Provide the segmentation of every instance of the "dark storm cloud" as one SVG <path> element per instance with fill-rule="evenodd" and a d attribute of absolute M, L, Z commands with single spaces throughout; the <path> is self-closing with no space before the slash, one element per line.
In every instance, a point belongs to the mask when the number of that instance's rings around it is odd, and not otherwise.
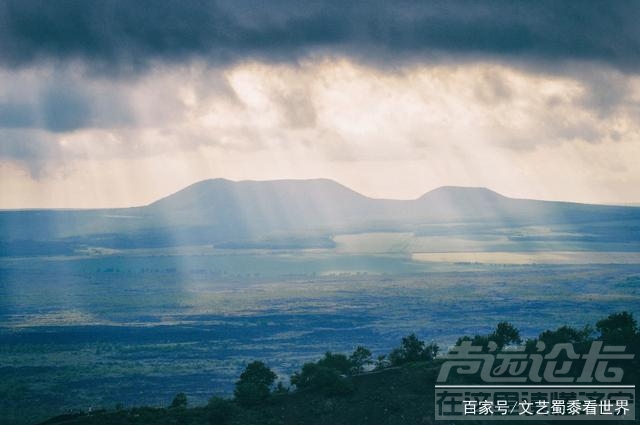
<path fill-rule="evenodd" d="M 45 128 L 53 132 L 62 132 L 75 130 L 89 125 L 91 118 L 90 104 L 86 97 L 76 92 L 70 92 L 58 87 L 54 87 L 44 96 L 41 105 L 43 122 L 42 123 Z"/>
<path fill-rule="evenodd" d="M 0 102 L 0 128 L 22 128 L 36 126 L 36 121 L 33 113 L 33 109 L 31 105 L 24 103 Z"/>
<path fill-rule="evenodd" d="M 8 102 L 0 103 L 0 128 L 18 129 L 23 128 L 36 128 L 45 129 L 52 132 L 64 132 L 86 127 L 91 124 L 91 112 L 85 98 L 67 92 L 63 93 L 51 93 L 43 97 L 39 105 L 34 105 L 26 103 L 16 103 Z"/>
<path fill-rule="evenodd" d="M 89 127 L 100 128 L 109 128 L 127 126 L 134 124 L 126 99 L 119 93 L 105 89 L 97 89 L 90 87 L 82 87 L 67 80 L 57 78 L 48 81 L 40 88 L 34 91 L 27 87 L 28 82 L 21 81 L 10 88 L 4 87 L 4 91 L 12 90 L 17 92 L 7 98 L 0 92 L 0 129 L 40 129 L 55 133 L 68 132 Z"/>
<path fill-rule="evenodd" d="M 291 60 L 316 52 L 346 54 L 365 60 L 390 57 L 412 60 L 439 53 L 483 55 L 550 61 L 566 59 L 593 60 L 608 63 L 620 69 L 635 71 L 640 64 L 640 1 L 560 1 L 556 0 L 516 1 L 466 1 L 462 0 L 417 2 L 403 1 L 289 1 L 235 0 L 212 2 L 193 0 L 167 1 L 131 0 L 6 0 L 0 6 L 0 61 L 6 66 L 28 66 L 43 60 L 58 62 L 76 58 L 95 67 L 114 69 L 136 69 L 156 60 L 173 62 L 199 57 L 214 63 L 224 63 L 244 58 Z"/>
<path fill-rule="evenodd" d="M 57 140 L 48 133 L 37 130 L 22 131 L 8 130 L 0 128 L 0 158 L 4 161 L 14 162 L 25 166 L 32 178 L 41 178 L 47 174 L 47 165 L 52 163 L 52 161 L 60 161 L 64 157 L 63 152 Z"/>

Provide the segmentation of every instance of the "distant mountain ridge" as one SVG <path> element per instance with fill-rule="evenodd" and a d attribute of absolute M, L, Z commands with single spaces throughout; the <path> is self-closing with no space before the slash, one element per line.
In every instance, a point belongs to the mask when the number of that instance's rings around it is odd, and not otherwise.
<path fill-rule="evenodd" d="M 232 181 L 224 179 L 212 179 L 198 182 L 145 206 L 130 208 L 86 210 L 37 210 L 0 212 L 0 255 L 19 255 L 33 248 L 65 246 L 72 250 L 80 246 L 100 246 L 117 248 L 174 246 L 206 244 L 224 244 L 278 238 L 301 240 L 320 237 L 329 238 L 334 234 L 379 231 L 424 231 L 426 225 L 457 225 L 493 227 L 504 226 L 576 225 L 582 223 L 616 223 L 617 229 L 629 223 L 632 238 L 637 237 L 640 207 L 596 205 L 508 198 L 488 189 L 447 186 L 433 190 L 414 200 L 372 199 L 329 179 L 256 181 Z"/>

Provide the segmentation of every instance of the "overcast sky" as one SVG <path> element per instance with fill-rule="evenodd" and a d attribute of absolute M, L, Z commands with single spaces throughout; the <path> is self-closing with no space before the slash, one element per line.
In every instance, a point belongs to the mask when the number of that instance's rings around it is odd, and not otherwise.
<path fill-rule="evenodd" d="M 145 204 L 201 179 L 223 177 L 231 180 L 329 177 L 371 197 L 411 199 L 441 185 L 486 186 L 507 196 L 603 203 L 640 203 L 640 1 L 351 1 L 235 1 L 5 0 L 0 3 L 0 208 L 129 206 Z"/>

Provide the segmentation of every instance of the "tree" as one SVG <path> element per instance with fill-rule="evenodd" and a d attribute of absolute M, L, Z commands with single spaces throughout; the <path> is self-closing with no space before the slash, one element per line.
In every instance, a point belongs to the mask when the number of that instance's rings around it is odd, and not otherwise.
<path fill-rule="evenodd" d="M 501 350 L 506 346 L 513 344 L 520 344 L 522 340 L 518 329 L 508 322 L 500 322 L 498 324 L 493 332 L 487 335 L 476 335 L 472 338 L 468 336 L 463 337 L 458 339 L 456 345 L 460 346 L 463 341 L 471 341 L 473 346 L 478 346 L 483 347 L 483 352 L 487 352 L 496 349 Z M 495 344 L 490 347 L 491 343 Z"/>
<path fill-rule="evenodd" d="M 410 335 L 402 339 L 401 350 L 403 355 L 406 362 L 410 362 L 420 360 L 424 349 L 425 345 L 424 341 L 419 340 L 415 334 L 410 334 Z"/>
<path fill-rule="evenodd" d="M 539 339 L 549 346 L 561 343 L 570 343 L 580 345 L 591 342 L 591 335 L 594 331 L 588 326 L 586 326 L 581 330 L 564 325 L 555 331 L 547 330 L 540 335 Z"/>
<path fill-rule="evenodd" d="M 387 357 L 387 355 L 381 354 L 383 355 L 378 355 L 375 362 L 375 369 L 379 369 L 377 370 L 383 369 L 389 367 L 391 363 Z"/>
<path fill-rule="evenodd" d="M 565 325 L 555 330 L 547 330 L 543 332 L 536 338 L 530 339 L 526 341 L 526 352 L 539 352 L 540 347 L 537 343 L 542 342 L 544 345 L 544 351 L 550 352 L 556 344 L 568 343 L 572 344 L 577 352 L 581 352 L 585 351 L 593 340 L 592 336 L 593 330 L 590 326 L 586 325 L 582 330 Z"/>
<path fill-rule="evenodd" d="M 389 355 L 389 360 L 391 364 L 396 366 L 402 364 L 410 362 L 432 360 L 439 350 L 439 347 L 433 342 L 428 345 L 425 344 L 425 342 L 418 339 L 415 334 L 411 334 L 408 336 L 403 338 L 402 341 L 401 346 L 393 350 Z"/>
<path fill-rule="evenodd" d="M 347 356 L 343 354 L 334 354 L 328 351 L 327 351 L 322 359 L 317 362 L 318 365 L 324 367 L 331 369 L 336 370 L 339 374 L 346 375 L 351 371 L 352 364 Z"/>
<path fill-rule="evenodd" d="M 513 344 L 519 344 L 523 341 L 520 336 L 519 330 L 511 324 L 507 322 L 500 322 L 497 326 L 495 331 L 488 336 L 488 339 L 495 342 L 499 350 L 503 349 L 506 346 Z"/>
<path fill-rule="evenodd" d="M 481 347 L 483 352 L 489 352 L 489 346 L 490 340 L 488 335 L 475 335 L 473 338 L 469 336 L 459 337 L 455 345 L 460 346 L 462 342 L 469 341 L 471 342 L 472 346 Z"/>
<path fill-rule="evenodd" d="M 240 375 L 240 379 L 236 383 L 234 394 L 235 398 L 239 403 L 248 407 L 259 405 L 265 402 L 269 397 L 271 393 L 271 388 L 277 377 L 277 375 L 261 361 L 254 361 L 247 366 L 244 372 Z"/>
<path fill-rule="evenodd" d="M 300 371 L 293 374 L 290 380 L 292 385 L 295 385 L 299 389 L 306 389 L 314 391 L 319 391 L 329 396 L 344 395 L 352 392 L 352 384 L 346 379 L 346 375 L 350 374 L 352 370 L 353 364 L 347 356 L 343 354 L 334 354 L 330 352 L 326 352 L 324 357 L 315 363 L 305 363 Z"/>
<path fill-rule="evenodd" d="M 606 343 L 611 344 L 629 344 L 634 342 L 638 336 L 637 322 L 631 313 L 625 311 L 625 312 L 611 314 L 605 319 L 600 320 L 596 324 L 596 328 L 600 333 L 600 339 Z"/>
<path fill-rule="evenodd" d="M 426 345 L 423 351 L 423 355 L 426 359 L 427 360 L 431 360 L 435 358 L 438 354 L 440 350 L 440 348 L 437 343 L 434 342 L 436 341 L 433 341 Z"/>
<path fill-rule="evenodd" d="M 350 355 L 349 360 L 351 364 L 350 373 L 362 373 L 366 365 L 373 363 L 371 358 L 372 354 L 371 351 L 366 348 L 362 346 L 357 346 L 353 353 Z"/>
<path fill-rule="evenodd" d="M 176 394 L 170 406 L 169 407 L 170 409 L 181 408 L 186 408 L 187 406 L 187 397 L 185 393 L 179 392 L 181 393 Z"/>
<path fill-rule="evenodd" d="M 319 391 L 328 396 L 344 395 L 350 393 L 353 389 L 351 383 L 335 369 L 321 365 L 319 363 L 305 363 L 301 371 L 293 374 L 290 380 L 292 385 L 301 390 Z"/>
<path fill-rule="evenodd" d="M 273 389 L 273 394 L 285 394 L 289 393 L 289 387 L 285 386 L 285 384 L 281 381 L 279 381 L 276 386 L 274 390 Z"/>

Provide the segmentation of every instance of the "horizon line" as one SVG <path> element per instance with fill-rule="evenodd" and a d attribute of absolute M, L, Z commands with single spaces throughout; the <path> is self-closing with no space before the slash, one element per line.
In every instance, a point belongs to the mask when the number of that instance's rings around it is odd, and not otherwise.
<path fill-rule="evenodd" d="M 320 177 L 299 179 L 291 178 L 267 179 L 263 180 L 253 179 L 249 179 L 235 180 L 223 177 L 213 177 L 196 181 L 185 186 L 178 190 L 167 194 L 156 199 L 150 203 L 126 206 L 112 207 L 97 207 L 93 208 L 73 207 L 50 208 L 44 207 L 18 208 L 0 208 L 0 212 L 14 212 L 29 211 L 33 212 L 42 211 L 86 211 L 109 210 L 121 210 L 147 207 L 157 202 L 175 195 L 194 186 L 207 182 L 221 181 L 234 184 L 247 183 L 301 182 L 324 181 L 330 182 L 347 189 L 359 195 L 372 200 L 398 202 L 413 202 L 417 201 L 431 193 L 441 190 L 446 189 L 484 190 L 501 197 L 512 200 L 547 202 L 602 206 L 640 208 L 640 202 L 622 203 L 598 203 L 561 200 L 510 197 L 485 186 L 475 186 L 443 185 L 427 191 L 415 198 L 411 199 L 380 198 L 368 196 L 363 194 L 340 182 L 330 178 Z"/>

